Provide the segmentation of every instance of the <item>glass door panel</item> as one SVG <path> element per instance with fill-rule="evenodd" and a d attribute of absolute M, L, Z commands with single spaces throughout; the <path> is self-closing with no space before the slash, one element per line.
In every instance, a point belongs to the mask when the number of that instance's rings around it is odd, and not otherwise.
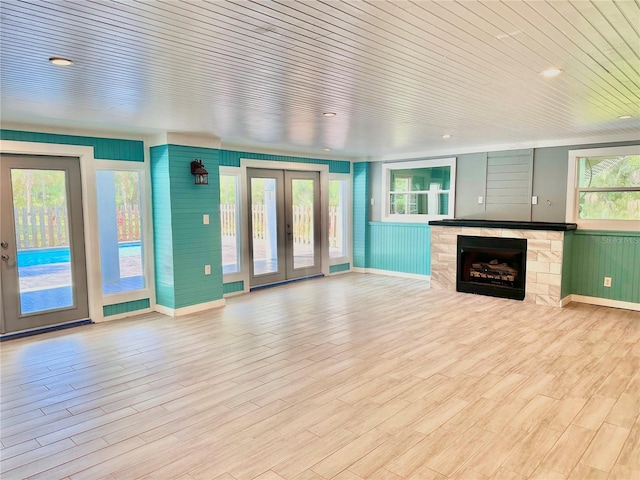
<path fill-rule="evenodd" d="M 3 155 L 0 159 L 0 173 L 1 219 L 0 223 L 2 259 L 1 263 L 3 323 L 2 332 L 14 332 L 88 318 L 88 308 L 79 159 L 75 158 L 10 156 Z"/>
<path fill-rule="evenodd" d="M 251 211 L 249 236 L 251 261 L 251 274 L 250 283 L 252 287 L 309 276 L 321 273 L 321 241 L 319 172 L 273 170 L 267 169 L 247 169 L 250 205 Z"/>
<path fill-rule="evenodd" d="M 66 172 L 57 170 L 39 170 L 12 168 L 10 170 L 14 225 L 20 307 L 20 313 L 24 315 L 43 311 L 69 307 L 74 305 L 69 244 L 68 212 L 66 195 L 67 185 Z"/>
<path fill-rule="evenodd" d="M 276 178 L 251 178 L 251 196 L 253 227 L 252 234 L 254 275 L 260 275 L 277 272 L 278 268 L 277 225 L 276 182 Z"/>
<path fill-rule="evenodd" d="M 285 171 L 285 202 L 287 238 L 285 247 L 287 255 L 286 261 L 287 279 L 301 278 L 321 273 L 321 241 L 319 172 L 291 171 Z"/>
<path fill-rule="evenodd" d="M 283 175 L 281 171 L 273 170 L 247 169 L 251 215 L 249 215 L 250 222 L 251 284 L 253 286 L 277 282 L 285 279 L 283 237 L 284 239 L 282 210 L 283 200 Z"/>
<path fill-rule="evenodd" d="M 293 265 L 294 269 L 313 267 L 315 262 L 314 253 L 314 181 L 311 179 L 291 179 L 292 200 L 292 223 L 291 227 L 292 233 Z"/>

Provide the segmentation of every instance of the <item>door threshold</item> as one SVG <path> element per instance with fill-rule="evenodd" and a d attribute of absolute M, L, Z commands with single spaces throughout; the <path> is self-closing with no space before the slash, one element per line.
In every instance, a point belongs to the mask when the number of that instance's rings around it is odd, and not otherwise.
<path fill-rule="evenodd" d="M 259 290 L 283 285 L 291 283 L 303 281 L 318 278 L 326 276 L 322 273 L 317 274 L 305 277 L 298 278 L 287 280 L 272 283 L 250 287 L 250 292 Z"/>
<path fill-rule="evenodd" d="M 94 322 L 89 318 L 85 319 L 66 323 L 37 328 L 13 333 L 9 333 L 0 335 L 0 343 L 9 340 L 31 336 L 53 331 L 71 328 L 84 325 L 93 324 Z"/>

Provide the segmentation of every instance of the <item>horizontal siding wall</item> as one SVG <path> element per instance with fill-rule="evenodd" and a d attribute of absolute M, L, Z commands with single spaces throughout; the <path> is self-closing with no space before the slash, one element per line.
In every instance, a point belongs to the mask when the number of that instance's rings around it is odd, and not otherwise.
<path fill-rule="evenodd" d="M 413 224 L 378 222 L 369 222 L 369 237 L 370 251 L 368 268 L 423 275 L 429 275 L 431 270 L 430 259 L 431 248 L 430 243 L 430 227 L 425 224 Z"/>
<path fill-rule="evenodd" d="M 150 301 L 148 298 L 138 300 L 103 306 L 103 313 L 104 317 L 126 313 L 145 309 L 150 308 Z"/>
<path fill-rule="evenodd" d="M 346 264 L 342 264 L 334 265 L 330 266 L 330 272 L 331 274 L 336 273 L 347 271 L 349 271 L 351 267 L 349 263 L 344 263 Z"/>
<path fill-rule="evenodd" d="M 223 293 L 219 203 L 219 188 L 218 149 L 175 145 L 168 145 L 170 188 L 171 227 L 172 231 L 175 307 L 179 308 L 213 301 L 223 298 Z M 200 159 L 209 173 L 209 185 L 195 185 L 193 176 L 190 172 L 190 163 L 195 159 Z M 203 214 L 208 214 L 211 219 L 208 225 L 203 224 Z M 204 269 L 206 264 L 211 265 L 211 275 L 205 275 Z"/>
<path fill-rule="evenodd" d="M 144 145 L 143 141 L 80 136 L 51 134 L 49 133 L 29 132 L 13 130 L 0 130 L 0 139 L 5 140 L 41 143 L 86 146 L 94 147 L 94 158 L 105 160 L 119 160 L 144 162 Z"/>
<path fill-rule="evenodd" d="M 302 157 L 298 157 L 282 155 L 264 154 L 259 153 L 224 150 L 220 150 L 220 166 L 236 167 L 240 167 L 240 163 L 241 159 L 246 159 L 270 161 L 328 165 L 330 173 L 350 173 L 351 169 L 351 163 L 347 161 L 330 160 Z"/>
<path fill-rule="evenodd" d="M 569 272 L 571 279 L 571 293 L 581 295 L 627 302 L 640 303 L 640 232 L 618 232 L 578 230 L 573 234 L 571 257 L 571 267 Z M 612 287 L 603 286 L 605 276 L 612 277 Z"/>
<path fill-rule="evenodd" d="M 524 150 L 520 151 L 498 152 L 490 152 L 487 157 L 486 184 L 486 203 L 485 218 L 495 220 L 512 220 L 529 221 L 531 217 L 531 191 L 533 167 L 533 150 Z"/>
<path fill-rule="evenodd" d="M 175 308 L 174 279 L 173 244 L 169 167 L 169 148 L 167 144 L 150 148 L 152 192 L 152 209 L 154 236 L 154 262 L 156 297 L 156 303 L 169 308 Z"/>

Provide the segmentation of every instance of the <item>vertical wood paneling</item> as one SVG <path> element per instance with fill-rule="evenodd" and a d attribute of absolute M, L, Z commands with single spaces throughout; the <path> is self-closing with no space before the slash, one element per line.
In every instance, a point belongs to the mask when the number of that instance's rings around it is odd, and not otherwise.
<path fill-rule="evenodd" d="M 563 271 L 563 275 L 568 275 L 571 279 L 571 293 L 581 295 L 635 303 L 640 303 L 640 234 L 633 232 L 579 231 L 573 235 L 573 244 L 570 251 L 571 259 L 571 265 L 568 272 Z M 604 276 L 612 277 L 612 287 L 604 287 Z"/>
<path fill-rule="evenodd" d="M 355 267 L 364 268 L 368 266 L 367 258 L 368 248 L 367 240 L 368 236 L 369 204 L 369 162 L 359 162 L 353 164 L 353 262 Z"/>
<path fill-rule="evenodd" d="M 138 300 L 103 306 L 103 313 L 104 317 L 145 309 L 150 307 L 150 301 L 148 298 Z"/>
<path fill-rule="evenodd" d="M 331 160 L 292 156 L 267 154 L 226 150 L 220 150 L 220 166 L 239 167 L 241 159 L 246 159 L 270 161 L 313 164 L 328 165 L 330 173 L 350 173 L 351 169 L 351 163 L 347 161 Z"/>
<path fill-rule="evenodd" d="M 243 291 L 244 289 L 244 282 L 242 281 L 235 281 L 237 282 L 233 282 L 225 283 L 223 285 L 223 294 L 235 293 L 236 292 Z"/>
<path fill-rule="evenodd" d="M 574 231 L 564 232 L 563 247 L 562 269 L 561 282 L 561 299 L 572 293 L 571 289 L 572 275 L 572 258 L 574 234 Z"/>
<path fill-rule="evenodd" d="M 90 146 L 94 147 L 94 158 L 105 160 L 119 160 L 144 162 L 144 145 L 142 141 L 79 136 L 51 134 L 47 133 L 31 132 L 12 130 L 0 130 L 0 139 L 6 140 L 71 145 Z"/>
<path fill-rule="evenodd" d="M 424 275 L 430 275 L 430 255 L 431 251 L 430 240 L 430 227 L 425 224 L 409 224 L 378 222 L 371 222 L 369 226 L 370 234 L 370 241 L 369 268 Z"/>

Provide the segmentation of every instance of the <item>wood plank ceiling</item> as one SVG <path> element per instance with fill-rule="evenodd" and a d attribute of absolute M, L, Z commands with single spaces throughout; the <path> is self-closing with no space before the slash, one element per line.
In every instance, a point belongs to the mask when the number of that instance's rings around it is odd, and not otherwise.
<path fill-rule="evenodd" d="M 294 0 L 231 1 L 173 0 L 79 1 L 1 0 L 1 112 L 3 125 L 20 123 L 129 132 L 201 132 L 221 137 L 223 146 L 272 149 L 321 155 L 383 158 L 441 151 L 455 152 L 541 143 L 562 143 L 567 141 L 636 139 L 640 137 L 640 4 L 636 1 L 374 1 Z M 54 67 L 47 60 L 54 55 L 73 59 L 71 67 Z M 540 73 L 551 66 L 563 70 L 559 76 L 547 79 Z M 335 112 L 336 117 L 324 117 L 322 112 Z"/>

